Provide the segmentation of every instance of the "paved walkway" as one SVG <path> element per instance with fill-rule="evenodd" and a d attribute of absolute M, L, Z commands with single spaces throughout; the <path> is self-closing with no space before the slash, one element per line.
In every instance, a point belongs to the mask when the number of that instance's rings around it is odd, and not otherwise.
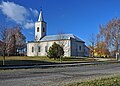
<path fill-rule="evenodd" d="M 17 69 L 11 70 L 1 70 L 0 73 L 0 86 L 64 86 L 64 85 L 69 83 L 82 81 L 89 80 L 97 78 L 105 77 L 116 75 L 120 75 L 120 63 L 113 63 L 115 64 L 110 64 L 94 65 L 76 66 L 64 67 L 45 68 L 37 68 L 25 69 L 21 69 L 15 70 Z M 77 64 L 79 65 L 79 63 Z"/>

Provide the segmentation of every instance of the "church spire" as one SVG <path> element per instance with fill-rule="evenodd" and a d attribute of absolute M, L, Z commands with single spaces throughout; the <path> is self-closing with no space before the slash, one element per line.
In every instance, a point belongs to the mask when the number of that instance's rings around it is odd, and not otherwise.
<path fill-rule="evenodd" d="M 42 12 L 42 8 L 40 11 L 40 15 L 39 16 L 38 21 L 42 21 L 40 22 L 44 21 Z"/>
<path fill-rule="evenodd" d="M 42 10 L 41 8 L 40 13 L 38 20 L 35 24 L 35 39 L 36 41 L 40 41 L 40 39 L 44 37 L 45 35 L 46 37 L 46 23 L 43 18 Z"/>

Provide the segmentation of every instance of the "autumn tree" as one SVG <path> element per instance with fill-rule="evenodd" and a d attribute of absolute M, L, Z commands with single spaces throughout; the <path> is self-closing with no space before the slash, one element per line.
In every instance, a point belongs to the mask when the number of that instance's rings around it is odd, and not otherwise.
<path fill-rule="evenodd" d="M 104 30 L 103 28 L 100 28 L 100 32 L 97 34 L 96 38 L 96 42 L 95 51 L 98 55 L 98 57 L 109 57 L 110 55 L 110 53 L 107 45 L 105 41 Z"/>
<path fill-rule="evenodd" d="M 109 51 L 106 46 L 105 42 L 97 42 L 95 49 L 95 51 L 97 55 L 97 57 L 109 57 L 110 52 Z"/>
<path fill-rule="evenodd" d="M 120 18 L 115 18 L 111 20 L 107 23 L 107 25 L 99 27 L 101 28 L 101 29 L 104 34 L 105 39 L 104 39 L 106 44 L 110 51 L 114 51 L 115 53 L 115 54 L 119 52 L 120 40 Z"/>

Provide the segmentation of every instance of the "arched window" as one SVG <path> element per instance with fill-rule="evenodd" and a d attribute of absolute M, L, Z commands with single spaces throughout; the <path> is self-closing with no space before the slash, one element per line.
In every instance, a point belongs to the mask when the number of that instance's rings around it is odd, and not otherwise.
<path fill-rule="evenodd" d="M 34 47 L 32 47 L 32 52 L 34 52 Z"/>
<path fill-rule="evenodd" d="M 45 48 L 45 52 L 47 52 L 48 47 L 46 45 Z"/>
<path fill-rule="evenodd" d="M 39 27 L 37 27 L 37 32 L 39 32 Z"/>
<path fill-rule="evenodd" d="M 79 46 L 79 50 L 81 50 L 81 46 Z"/>
<path fill-rule="evenodd" d="M 38 52 L 42 51 L 41 50 L 41 47 L 39 45 L 38 47 Z"/>

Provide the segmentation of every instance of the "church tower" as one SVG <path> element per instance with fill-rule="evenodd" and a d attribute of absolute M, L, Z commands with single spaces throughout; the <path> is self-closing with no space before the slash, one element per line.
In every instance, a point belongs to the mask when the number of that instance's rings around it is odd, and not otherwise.
<path fill-rule="evenodd" d="M 35 41 L 38 41 L 45 36 L 46 36 L 46 23 L 43 18 L 42 10 L 41 9 L 40 14 L 38 20 L 35 24 Z"/>

